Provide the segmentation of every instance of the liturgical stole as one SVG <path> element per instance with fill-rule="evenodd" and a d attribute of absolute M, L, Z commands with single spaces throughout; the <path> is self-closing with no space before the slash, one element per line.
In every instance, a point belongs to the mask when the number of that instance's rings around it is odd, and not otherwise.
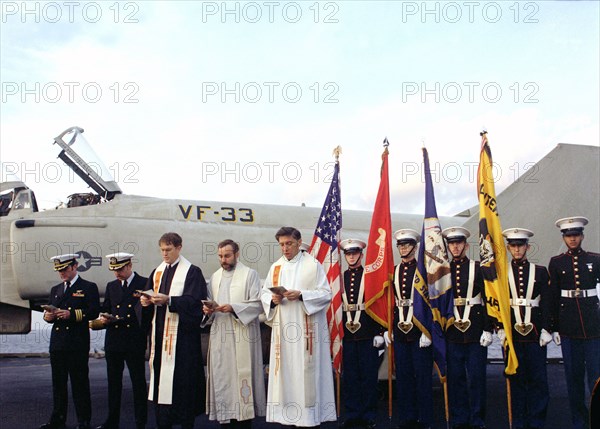
<path fill-rule="evenodd" d="M 175 364 L 175 360 L 179 317 L 178 313 L 171 313 L 167 305 L 163 334 L 160 373 L 160 381 L 157 402 L 160 404 L 172 405 L 173 379 Z M 169 296 L 180 296 L 182 295 L 187 274 L 191 266 L 190 262 L 180 255 L 180 260 L 176 268 L 170 287 Z M 148 399 L 153 401 L 155 377 L 153 368 L 156 332 L 156 320 L 157 312 L 155 311 L 153 320 L 152 335 L 152 344 L 151 353 L 149 361 L 150 371 L 150 385 Z M 156 269 L 153 278 L 154 291 L 158 294 L 162 277 L 167 265 L 164 261 Z"/>

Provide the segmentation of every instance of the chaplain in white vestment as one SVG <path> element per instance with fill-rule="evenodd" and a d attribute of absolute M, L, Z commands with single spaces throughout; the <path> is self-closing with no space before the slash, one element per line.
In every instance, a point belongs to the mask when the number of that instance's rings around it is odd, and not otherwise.
<path fill-rule="evenodd" d="M 262 290 L 262 303 L 272 328 L 270 355 L 266 421 L 302 427 L 318 426 L 323 422 L 336 420 L 332 365 L 330 355 L 330 341 L 326 313 L 331 301 L 332 294 L 322 265 L 308 253 L 299 251 L 302 242 L 300 232 L 292 227 L 282 227 L 275 236 L 281 248 L 283 256 L 271 266 Z"/>
<path fill-rule="evenodd" d="M 222 425 L 237 429 L 250 428 L 252 419 L 257 416 L 264 416 L 266 404 L 259 316 L 263 311 L 261 300 L 261 288 L 258 273 L 239 262 L 239 245 L 232 240 L 227 239 L 218 244 L 218 255 L 221 267 L 211 277 L 208 289 L 208 301 L 204 302 L 203 309 L 205 317 L 201 326 L 211 325 L 207 367 L 208 377 L 206 408 L 210 420 L 217 420 Z"/>

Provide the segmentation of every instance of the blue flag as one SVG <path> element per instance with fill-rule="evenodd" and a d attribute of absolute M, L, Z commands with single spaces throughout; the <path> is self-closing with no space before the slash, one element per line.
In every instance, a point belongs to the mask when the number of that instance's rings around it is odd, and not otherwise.
<path fill-rule="evenodd" d="M 446 373 L 446 349 L 444 333 L 447 327 L 454 322 L 453 307 L 453 296 L 450 264 L 437 213 L 427 150 L 423 147 L 425 187 L 425 213 L 419 249 L 417 269 L 414 280 L 415 295 L 414 304 L 414 315 L 422 332 L 426 334 L 432 341 L 434 362 L 441 381 L 445 381 Z"/>

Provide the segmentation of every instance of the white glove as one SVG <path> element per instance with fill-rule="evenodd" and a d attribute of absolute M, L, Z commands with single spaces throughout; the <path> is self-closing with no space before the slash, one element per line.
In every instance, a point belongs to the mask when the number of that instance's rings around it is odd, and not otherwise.
<path fill-rule="evenodd" d="M 549 333 L 544 329 L 542 329 L 541 332 L 539 340 L 540 347 L 544 347 L 552 341 L 552 335 Z"/>
<path fill-rule="evenodd" d="M 488 347 L 492 342 L 492 336 L 491 332 L 485 331 L 483 331 L 481 336 L 480 339 L 480 345 L 483 347 Z"/>
<path fill-rule="evenodd" d="M 559 346 L 561 344 L 561 340 L 560 336 L 558 332 L 553 332 L 552 334 L 552 338 L 556 345 Z"/>
<path fill-rule="evenodd" d="M 393 334 L 392 332 L 392 337 L 391 339 L 388 331 L 385 331 L 383 335 L 383 338 L 385 342 L 387 348 L 388 347 L 392 344 L 393 340 Z"/>
<path fill-rule="evenodd" d="M 378 348 L 380 348 L 385 342 L 384 338 L 382 336 L 378 335 L 373 338 L 373 347 Z"/>
<path fill-rule="evenodd" d="M 430 346 L 431 346 L 432 342 L 423 332 L 422 334 L 419 341 L 419 347 L 422 348 L 426 348 Z"/>
<path fill-rule="evenodd" d="M 497 335 L 500 340 L 501 344 L 504 344 L 506 337 L 506 335 L 504 329 L 499 329 L 497 333 Z"/>

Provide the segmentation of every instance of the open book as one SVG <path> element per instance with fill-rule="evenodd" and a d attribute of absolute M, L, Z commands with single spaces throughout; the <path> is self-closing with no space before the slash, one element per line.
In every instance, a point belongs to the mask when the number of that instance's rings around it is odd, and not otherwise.
<path fill-rule="evenodd" d="M 270 287 L 269 290 L 274 294 L 278 295 L 283 296 L 284 293 L 288 291 L 287 290 L 285 287 L 281 286 L 276 286 L 274 287 Z"/>
<path fill-rule="evenodd" d="M 212 300 L 202 300 L 202 304 L 211 310 L 215 310 L 219 305 L 216 301 Z"/>
<path fill-rule="evenodd" d="M 105 313 L 103 312 L 99 314 L 100 317 L 104 317 L 105 318 L 110 322 L 114 322 L 120 319 L 118 319 L 118 318 L 113 315 L 109 313 Z"/>

